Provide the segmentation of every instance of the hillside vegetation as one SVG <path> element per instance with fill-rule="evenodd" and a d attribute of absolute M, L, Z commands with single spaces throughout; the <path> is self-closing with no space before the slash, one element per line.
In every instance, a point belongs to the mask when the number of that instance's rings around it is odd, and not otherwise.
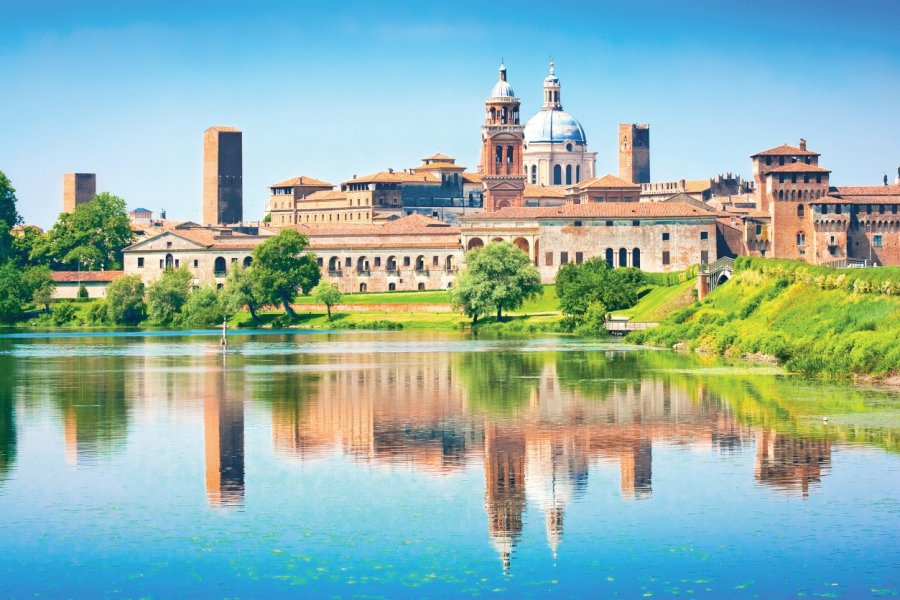
<path fill-rule="evenodd" d="M 892 376 L 900 374 L 900 269 L 837 270 L 810 266 L 798 262 L 751 259 L 738 259 L 734 279 L 718 288 L 704 300 L 672 313 L 659 327 L 629 335 L 630 341 L 669 347 L 684 342 L 688 348 L 734 356 L 762 354 L 774 357 L 790 371 L 829 377 L 860 375 Z"/>

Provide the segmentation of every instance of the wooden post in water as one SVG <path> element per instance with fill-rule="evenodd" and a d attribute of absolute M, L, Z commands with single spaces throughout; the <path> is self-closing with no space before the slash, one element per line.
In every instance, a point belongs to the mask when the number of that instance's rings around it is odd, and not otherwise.
<path fill-rule="evenodd" d="M 222 332 L 222 336 L 220 344 L 223 350 L 227 347 L 228 342 L 227 341 L 227 318 L 223 317 Z"/>

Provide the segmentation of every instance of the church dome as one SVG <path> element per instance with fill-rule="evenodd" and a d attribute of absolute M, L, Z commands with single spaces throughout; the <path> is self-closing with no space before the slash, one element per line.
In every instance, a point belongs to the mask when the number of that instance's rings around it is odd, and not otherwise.
<path fill-rule="evenodd" d="M 543 109 L 528 120 L 524 130 L 525 143 L 560 143 L 569 141 L 586 144 L 586 135 L 581 125 L 575 117 L 560 109 Z"/>
<path fill-rule="evenodd" d="M 515 95 L 513 90 L 507 81 L 503 80 L 498 80 L 494 86 L 491 93 L 490 98 L 508 97 L 514 97 Z"/>

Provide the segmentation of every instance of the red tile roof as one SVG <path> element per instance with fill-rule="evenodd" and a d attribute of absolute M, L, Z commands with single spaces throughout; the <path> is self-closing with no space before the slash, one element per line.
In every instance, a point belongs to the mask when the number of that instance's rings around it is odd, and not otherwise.
<path fill-rule="evenodd" d="M 79 282 L 86 283 L 102 282 L 109 283 L 123 276 L 126 272 L 122 271 L 55 271 L 51 273 L 51 279 L 56 283 L 75 283 Z"/>
<path fill-rule="evenodd" d="M 335 200 L 346 199 L 346 193 L 339 190 L 319 190 L 303 198 L 299 201 L 302 207 L 302 203 L 306 202 L 322 200 Z"/>
<path fill-rule="evenodd" d="M 830 193 L 837 194 L 842 196 L 851 195 L 880 196 L 900 196 L 900 185 L 889 185 L 887 186 L 882 185 L 878 186 L 854 186 L 832 187 Z"/>
<path fill-rule="evenodd" d="M 821 167 L 817 165 L 807 164 L 801 162 L 797 162 L 776 167 L 768 171 L 768 173 L 830 173 L 832 170 Z"/>
<path fill-rule="evenodd" d="M 759 152 L 751 156 L 751 158 L 769 155 L 781 156 L 786 155 L 820 156 L 820 153 L 800 149 L 800 148 L 785 144 L 780 146 Z"/>
<path fill-rule="evenodd" d="M 382 171 L 374 174 L 358 177 L 344 182 L 345 184 L 354 183 L 412 183 L 416 182 L 439 183 L 439 179 L 431 173 L 419 173 L 413 174 L 401 171 L 397 172 Z"/>
<path fill-rule="evenodd" d="M 322 187 L 334 188 L 333 184 L 310 177 L 306 176 L 300 176 L 296 177 L 290 178 L 280 182 L 271 184 L 270 188 L 292 187 L 299 186 Z"/>
<path fill-rule="evenodd" d="M 460 231 L 459 227 L 453 227 L 446 223 L 430 217 L 414 213 L 410 215 L 382 223 L 338 224 L 327 223 L 323 224 L 298 224 L 291 227 L 310 236 L 371 236 L 398 235 L 459 235 Z"/>
<path fill-rule="evenodd" d="M 640 184 L 633 184 L 610 174 L 604 176 L 592 178 L 581 182 L 575 186 L 579 190 L 599 188 L 620 188 L 640 190 L 641 188 Z"/>
<path fill-rule="evenodd" d="M 695 217 L 716 218 L 716 213 L 683 203 L 673 202 L 592 202 L 583 204 L 569 204 L 553 207 L 510 207 L 491 212 L 484 212 L 462 217 L 462 220 L 495 220 L 540 219 L 559 217 L 564 218 L 592 217 L 599 218 L 660 218 Z"/>
<path fill-rule="evenodd" d="M 428 160 L 443 161 L 452 160 L 456 160 L 452 157 L 441 153 L 435 153 L 435 154 L 423 158 L 422 161 Z"/>
<path fill-rule="evenodd" d="M 421 171 L 424 172 L 428 172 L 431 170 L 439 170 L 437 169 L 464 171 L 466 167 L 448 162 L 433 162 L 426 165 L 422 164 L 414 169 L 417 172 Z"/>
<path fill-rule="evenodd" d="M 524 197 L 529 198 L 542 198 L 546 197 L 557 198 L 565 198 L 565 188 L 562 186 L 549 186 L 529 185 L 531 184 L 525 186 Z"/>
<path fill-rule="evenodd" d="M 482 183 L 482 176 L 480 173 L 467 172 L 463 173 L 463 182 L 474 183 Z"/>

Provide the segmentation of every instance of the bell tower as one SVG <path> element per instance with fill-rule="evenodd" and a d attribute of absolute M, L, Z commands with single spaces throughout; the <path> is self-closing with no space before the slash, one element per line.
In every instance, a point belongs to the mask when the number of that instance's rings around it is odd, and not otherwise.
<path fill-rule="evenodd" d="M 520 121 L 520 103 L 507 81 L 506 68 L 502 61 L 499 70 L 499 78 L 485 104 L 486 110 L 485 123 L 482 127 L 482 142 L 481 167 L 484 190 L 484 210 L 491 211 L 510 206 L 523 206 L 525 179 L 523 164 L 524 128 Z"/>

